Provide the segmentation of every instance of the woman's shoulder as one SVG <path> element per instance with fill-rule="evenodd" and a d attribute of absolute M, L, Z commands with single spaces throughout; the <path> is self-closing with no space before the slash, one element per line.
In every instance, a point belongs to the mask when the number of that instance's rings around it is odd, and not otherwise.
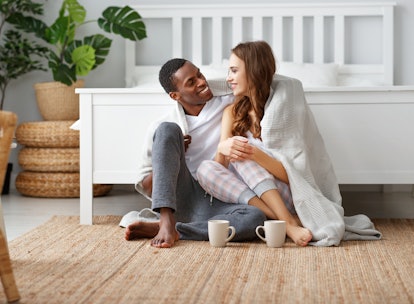
<path fill-rule="evenodd" d="M 226 115 L 232 115 L 234 106 L 234 104 L 231 104 L 229 105 L 224 109 L 223 114 Z"/>

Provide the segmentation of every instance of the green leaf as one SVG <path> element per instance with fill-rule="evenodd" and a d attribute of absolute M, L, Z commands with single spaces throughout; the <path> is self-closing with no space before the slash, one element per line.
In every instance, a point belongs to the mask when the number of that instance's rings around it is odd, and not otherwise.
<path fill-rule="evenodd" d="M 84 44 L 86 44 L 92 46 L 95 50 L 95 62 L 96 60 L 94 67 L 91 69 L 95 69 L 98 66 L 102 64 L 105 60 L 106 56 L 110 53 L 109 52 L 112 42 L 112 40 L 100 34 L 96 34 L 98 35 L 89 36 L 84 38 Z"/>
<path fill-rule="evenodd" d="M 73 50 L 84 45 L 89 45 L 95 49 L 95 63 L 92 70 L 103 63 L 105 61 L 105 57 L 109 54 L 109 52 L 112 42 L 112 40 L 100 34 L 96 34 L 96 35 L 85 37 L 83 41 L 77 40 L 74 41 L 68 46 L 67 51 L 64 56 L 66 62 L 72 64 L 72 55 Z"/>
<path fill-rule="evenodd" d="M 74 23 L 80 24 L 84 22 L 86 17 L 86 11 L 85 9 L 82 5 L 81 6 L 77 0 L 65 0 L 64 3 L 68 12 L 70 20 L 76 22 Z"/>
<path fill-rule="evenodd" d="M 43 15 L 43 4 L 41 3 L 32 2 L 31 0 L 0 0 L 0 12 L 4 13 L 7 16 L 11 12 L 23 12 L 28 13 L 34 15 Z"/>
<path fill-rule="evenodd" d="M 60 17 L 46 30 L 46 34 L 47 40 L 50 44 L 56 44 L 58 43 L 63 44 L 67 44 L 74 40 L 75 32 L 75 27 L 72 23 L 71 25 L 68 17 Z"/>
<path fill-rule="evenodd" d="M 12 30 L 10 30 L 5 33 L 4 44 L 0 46 L 0 73 L 3 77 L 3 79 L 16 79 L 22 75 L 35 70 L 45 70 L 39 60 L 47 50 L 46 48 L 42 47 L 37 44 L 32 42 L 25 38 L 23 38 L 21 34 Z"/>
<path fill-rule="evenodd" d="M 76 74 L 81 76 L 85 76 L 89 74 L 95 64 L 95 49 L 92 47 L 88 45 L 83 45 L 73 50 L 72 55 L 72 61 L 76 68 Z"/>
<path fill-rule="evenodd" d="M 33 33 L 38 37 L 43 39 L 47 41 L 45 37 L 45 33 L 48 26 L 42 21 L 37 19 L 30 16 L 24 16 L 23 14 L 19 13 L 14 13 L 9 16 L 6 21 L 11 24 L 13 24 L 16 28 L 24 31 L 28 33 Z"/>
<path fill-rule="evenodd" d="M 59 58 L 53 53 L 51 51 L 50 56 L 49 63 L 49 67 L 52 71 L 53 76 L 53 80 L 61 82 L 69 86 L 70 85 L 76 81 L 76 71 L 74 66 L 72 67 L 60 62 Z"/>
<path fill-rule="evenodd" d="M 137 41 L 146 38 L 146 30 L 145 25 L 142 20 L 140 15 L 134 10 L 128 6 L 123 7 L 109 7 L 103 11 L 103 18 L 98 18 L 98 25 L 106 32 L 120 35 L 124 38 L 129 39 L 133 41 Z"/>

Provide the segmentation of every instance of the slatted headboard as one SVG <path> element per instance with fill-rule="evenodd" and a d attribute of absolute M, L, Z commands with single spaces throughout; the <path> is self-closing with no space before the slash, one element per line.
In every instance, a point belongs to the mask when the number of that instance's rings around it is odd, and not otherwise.
<path fill-rule="evenodd" d="M 228 58 L 231 48 L 241 41 L 256 40 L 265 40 L 270 43 L 278 60 L 297 63 L 335 63 L 339 65 L 339 75 L 367 75 L 376 79 L 384 85 L 393 85 L 393 40 L 394 22 L 393 18 L 394 2 L 350 3 L 301 4 L 297 3 L 283 4 L 229 4 L 149 5 L 133 6 L 146 21 L 148 38 L 136 43 L 126 41 L 126 78 L 127 86 L 140 85 L 145 78 L 157 71 L 163 62 L 174 57 L 183 57 L 191 60 L 203 70 L 223 67 L 223 59 Z M 371 56 L 364 62 L 352 62 L 353 56 L 349 54 L 352 50 L 363 51 L 364 46 L 359 47 L 352 38 L 359 33 L 358 23 L 351 25 L 361 17 L 374 24 L 379 42 L 378 51 L 379 57 L 376 62 L 371 62 Z M 367 43 L 372 37 L 368 37 L 361 41 Z"/>

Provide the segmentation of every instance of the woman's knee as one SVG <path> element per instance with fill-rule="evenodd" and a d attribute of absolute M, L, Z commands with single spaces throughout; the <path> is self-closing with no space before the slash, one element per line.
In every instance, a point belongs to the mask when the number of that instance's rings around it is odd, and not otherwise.
<path fill-rule="evenodd" d="M 202 182 L 210 179 L 215 175 L 211 174 L 220 170 L 220 164 L 213 160 L 203 160 L 200 164 L 198 168 L 196 173 L 197 177 L 198 180 Z"/>

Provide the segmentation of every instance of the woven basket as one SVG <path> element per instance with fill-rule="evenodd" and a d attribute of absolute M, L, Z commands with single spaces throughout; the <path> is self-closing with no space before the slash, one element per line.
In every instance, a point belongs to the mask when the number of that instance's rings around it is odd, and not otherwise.
<path fill-rule="evenodd" d="M 22 195 L 34 197 L 55 198 L 75 198 L 80 196 L 80 177 L 79 173 L 56 173 L 34 172 L 23 171 L 18 174 L 15 184 L 16 188 Z M 107 185 L 95 184 L 93 187 L 93 196 L 104 196 L 112 189 L 112 185 Z"/>
<path fill-rule="evenodd" d="M 76 121 L 72 120 L 69 121 L 48 121 L 26 122 L 21 124 L 17 127 L 15 136 L 19 143 L 28 147 L 51 148 L 79 148 L 79 131 L 68 128 Z"/>
<path fill-rule="evenodd" d="M 68 86 L 59 82 L 50 82 L 36 83 L 34 87 L 36 95 L 37 103 L 40 113 L 44 120 L 50 121 L 63 120 L 75 120 L 79 119 L 79 95 L 75 93 L 75 88 L 80 88 L 84 87 L 84 80 L 79 80 L 72 85 Z"/>
<path fill-rule="evenodd" d="M 18 118 L 16 114 L 12 112 L 4 111 L 0 111 L 0 194 L 1 194 L 5 180 L 7 169 L 10 152 L 10 149 L 14 132 L 16 127 Z"/>
<path fill-rule="evenodd" d="M 46 172 L 79 172 L 80 166 L 79 148 L 22 148 L 19 153 L 18 156 L 19 165 L 25 170 L 29 171 Z"/>

